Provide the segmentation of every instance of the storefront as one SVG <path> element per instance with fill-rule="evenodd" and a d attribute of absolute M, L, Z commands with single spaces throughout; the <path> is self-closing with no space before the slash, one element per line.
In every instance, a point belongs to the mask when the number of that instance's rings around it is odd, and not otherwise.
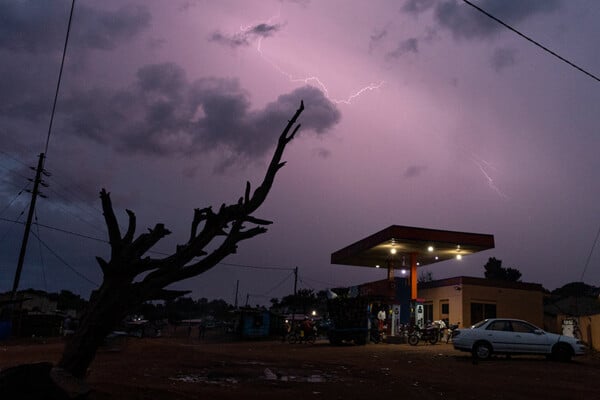
<path fill-rule="evenodd" d="M 397 332 L 400 324 L 413 324 L 422 325 L 427 318 L 428 306 L 420 296 L 417 285 L 418 268 L 451 259 L 461 259 L 465 256 L 495 247 L 493 235 L 393 225 L 356 242 L 331 254 L 331 263 L 336 264 L 374 268 L 385 268 L 387 272 L 387 279 L 363 284 L 351 289 L 360 295 L 369 297 L 372 303 L 371 314 L 383 317 L 380 311 L 385 312 L 386 333 L 393 335 Z M 395 276 L 398 271 L 400 277 Z"/>
<path fill-rule="evenodd" d="M 423 300 L 425 318 L 429 320 L 444 320 L 452 324 L 457 324 L 461 327 L 467 327 L 483 319 L 501 317 L 514 318 L 526 320 L 538 326 L 543 328 L 543 302 L 544 290 L 541 284 L 533 283 L 501 281 L 482 278 L 460 276 L 451 278 L 421 283 L 419 285 L 419 293 Z"/>

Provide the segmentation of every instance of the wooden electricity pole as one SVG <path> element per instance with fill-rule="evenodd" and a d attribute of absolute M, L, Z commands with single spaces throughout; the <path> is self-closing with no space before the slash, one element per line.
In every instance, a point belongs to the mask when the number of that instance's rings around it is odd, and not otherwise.
<path fill-rule="evenodd" d="M 11 299 L 15 301 L 25 256 L 27 245 L 34 213 L 37 196 L 40 195 L 39 186 L 42 182 L 41 176 L 43 172 L 44 158 L 44 153 L 40 153 L 39 159 L 33 186 L 31 202 L 29 208 L 28 217 L 25 225 L 25 229 L 20 251 L 18 262 L 13 284 L 11 295 Z"/>

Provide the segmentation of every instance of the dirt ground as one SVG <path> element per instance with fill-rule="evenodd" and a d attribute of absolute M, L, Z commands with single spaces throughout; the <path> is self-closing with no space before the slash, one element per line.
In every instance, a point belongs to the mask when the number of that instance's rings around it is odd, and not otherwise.
<path fill-rule="evenodd" d="M 91 367 L 88 382 L 92 389 L 91 399 L 258 399 L 263 400 L 296 398 L 301 399 L 366 399 L 370 398 L 437 399 L 600 399 L 600 357 L 596 354 L 590 354 L 568 363 L 552 362 L 537 356 L 496 357 L 489 361 L 474 364 L 469 354 L 455 351 L 451 344 L 421 345 L 414 347 L 404 344 L 371 344 L 364 346 L 331 346 L 323 339 L 313 345 L 301 344 L 292 345 L 275 341 L 218 342 L 191 338 L 172 338 L 130 339 L 100 351 Z M 26 362 L 57 361 L 64 343 L 59 339 L 45 341 L 32 339 L 25 342 L 0 342 L 0 369 Z"/>

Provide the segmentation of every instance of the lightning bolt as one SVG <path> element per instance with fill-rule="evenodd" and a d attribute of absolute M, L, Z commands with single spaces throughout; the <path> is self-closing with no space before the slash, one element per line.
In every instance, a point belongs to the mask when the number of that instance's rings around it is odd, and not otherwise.
<path fill-rule="evenodd" d="M 323 92 L 326 98 L 336 104 L 351 104 L 352 101 L 366 92 L 379 89 L 384 85 L 385 81 L 374 82 L 362 87 L 353 93 L 342 99 L 332 98 L 326 85 L 319 77 L 315 76 L 298 77 L 285 70 L 276 62 L 265 54 L 262 49 L 262 42 L 265 37 L 261 36 L 257 39 L 256 50 L 267 63 L 279 73 L 287 78 L 291 83 L 302 83 L 319 87 Z M 248 25 L 244 25 L 240 27 L 241 35 L 247 35 L 252 32 L 254 28 L 262 24 L 273 24 L 273 21 L 279 19 L 281 16 L 281 4 L 277 13 L 265 21 L 258 21 Z"/>
<path fill-rule="evenodd" d="M 488 172 L 491 169 L 495 170 L 496 169 L 493 165 L 486 161 L 473 155 L 472 154 L 471 158 L 473 162 L 477 165 L 479 169 L 486 179 L 490 188 L 503 198 L 508 199 L 509 197 L 496 186 L 493 179 Z"/>

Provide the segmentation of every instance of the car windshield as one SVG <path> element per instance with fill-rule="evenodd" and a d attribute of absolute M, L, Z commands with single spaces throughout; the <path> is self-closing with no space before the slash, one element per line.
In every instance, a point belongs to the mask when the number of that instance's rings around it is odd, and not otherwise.
<path fill-rule="evenodd" d="M 489 320 L 486 319 L 481 321 L 480 321 L 475 324 L 471 326 L 471 329 L 475 329 L 479 328 Z"/>

